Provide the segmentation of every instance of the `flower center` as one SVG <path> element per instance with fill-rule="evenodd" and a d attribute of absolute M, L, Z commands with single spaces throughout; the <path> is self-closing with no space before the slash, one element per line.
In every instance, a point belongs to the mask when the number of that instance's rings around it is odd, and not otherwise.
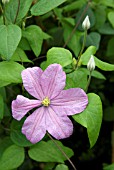
<path fill-rule="evenodd" d="M 48 97 L 46 97 L 42 100 L 42 104 L 47 107 L 48 106 L 50 105 L 50 101 Z"/>

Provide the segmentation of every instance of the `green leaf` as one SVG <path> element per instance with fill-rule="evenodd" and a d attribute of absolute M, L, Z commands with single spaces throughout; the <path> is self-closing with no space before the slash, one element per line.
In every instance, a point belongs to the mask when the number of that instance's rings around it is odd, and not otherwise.
<path fill-rule="evenodd" d="M 60 5 L 66 1 L 67 0 L 53 0 L 53 3 L 52 0 L 39 0 L 31 9 L 31 14 L 37 16 L 42 15 L 50 11 L 56 7 Z"/>
<path fill-rule="evenodd" d="M 55 170 L 70 170 L 67 168 L 69 167 L 63 164 L 60 164 L 56 166 Z"/>
<path fill-rule="evenodd" d="M 44 70 L 47 68 L 47 64 L 46 61 L 43 61 L 40 65 L 41 69 Z"/>
<path fill-rule="evenodd" d="M 36 56 L 36 57 L 40 54 L 43 41 L 43 34 L 41 28 L 37 26 L 33 25 L 30 26 L 25 29 L 25 31 L 23 31 L 23 37 L 27 39 L 31 48 Z"/>
<path fill-rule="evenodd" d="M 17 63 L 12 61 L 8 62 L 9 61 L 2 61 L 4 62 L 0 62 L 0 87 L 5 86 L 12 83 L 20 83 L 22 82 L 21 75 L 22 70 L 24 70 L 24 67 L 21 65 Z"/>
<path fill-rule="evenodd" d="M 29 50 L 27 51 L 31 50 L 31 48 L 27 39 L 23 37 L 22 37 L 20 42 L 18 46 L 20 48 L 25 51 L 25 50 Z"/>
<path fill-rule="evenodd" d="M 4 101 L 6 101 L 6 91 L 4 87 L 0 88 L 0 94 L 3 98 Z"/>
<path fill-rule="evenodd" d="M 112 164 L 104 166 L 103 169 L 104 170 L 114 170 L 114 163 L 112 163 Z"/>
<path fill-rule="evenodd" d="M 82 64 L 86 65 L 88 62 L 92 54 L 93 56 L 96 52 L 96 47 L 94 46 L 90 46 L 90 48 L 89 46 L 83 54 L 82 53 L 81 60 Z"/>
<path fill-rule="evenodd" d="M 90 32 L 92 33 L 88 34 L 86 41 L 86 45 L 87 47 L 92 46 L 92 45 L 96 47 L 97 50 L 99 47 L 100 42 L 101 38 L 100 34 L 96 32 Z"/>
<path fill-rule="evenodd" d="M 95 9 L 95 16 L 96 18 L 95 29 L 99 30 L 98 29 L 102 26 L 103 26 L 106 20 L 106 11 L 105 6 L 102 6 L 98 4 Z"/>
<path fill-rule="evenodd" d="M 100 2 L 99 3 L 108 7 L 110 7 L 114 8 L 114 1 L 112 0 L 100 0 Z"/>
<path fill-rule="evenodd" d="M 72 11 L 77 9 L 81 9 L 82 7 L 86 2 L 85 0 L 77 0 L 77 1 L 70 3 L 62 8 L 64 11 L 65 12 L 67 12 Z"/>
<path fill-rule="evenodd" d="M 10 138 L 10 137 L 7 136 L 7 137 L 2 138 L 0 142 L 0 160 L 4 152 L 7 148 L 13 144 L 13 143 Z"/>
<path fill-rule="evenodd" d="M 96 78 L 106 80 L 105 76 L 101 73 L 96 70 L 93 70 L 91 76 Z M 88 75 L 90 75 L 90 71 L 86 68 L 80 68 L 80 71 L 82 71 L 86 73 Z"/>
<path fill-rule="evenodd" d="M 102 70 L 107 71 L 114 71 L 114 64 L 109 64 L 98 59 L 99 58 L 94 57 L 96 66 Z"/>
<path fill-rule="evenodd" d="M 99 135 L 99 133 L 102 121 L 102 104 L 99 96 L 93 93 L 89 93 L 91 94 L 88 94 L 88 105 L 87 107 L 82 113 L 74 115 L 74 116 L 71 117 L 75 118 L 73 119 L 82 125 L 83 126 L 87 128 L 88 138 L 89 136 L 90 147 L 93 147 L 96 142 Z"/>
<path fill-rule="evenodd" d="M 15 145 L 12 145 L 8 147 L 4 152 L 0 160 L 0 170 L 10 170 L 18 167 L 23 163 L 24 159 L 24 149 L 21 147 L 19 147 Z"/>
<path fill-rule="evenodd" d="M 47 66 L 54 63 L 57 63 L 63 66 L 64 67 L 72 63 L 72 55 L 70 51 L 66 49 L 59 47 L 52 47 L 52 48 L 48 50 L 47 55 L 47 63 L 46 61 L 47 65 Z"/>
<path fill-rule="evenodd" d="M 32 62 L 32 61 L 28 59 L 27 55 L 25 53 L 21 48 L 17 48 L 11 59 L 11 61 L 18 61 L 23 63 L 24 62 Z"/>
<path fill-rule="evenodd" d="M 11 139 L 16 145 L 26 147 L 28 146 L 32 146 L 34 144 L 30 143 L 31 142 L 27 140 L 25 136 L 26 135 L 23 135 L 21 131 L 23 123 L 24 123 L 24 120 L 19 121 L 13 120 L 11 124 L 11 131 L 10 135 Z"/>
<path fill-rule="evenodd" d="M 87 74 L 83 71 L 79 70 L 75 70 L 75 71 L 69 74 L 67 74 L 66 81 L 66 89 L 70 88 L 74 88 L 79 87 L 83 89 L 85 89 L 87 84 Z"/>
<path fill-rule="evenodd" d="M 11 23 L 17 23 L 21 21 L 21 19 L 25 17 L 31 5 L 33 0 L 23 0 L 25 1 L 21 0 L 15 0 L 17 1 L 13 0 L 10 0 L 9 3 L 6 4 L 5 11 L 5 16 L 8 22 Z"/>
<path fill-rule="evenodd" d="M 114 29 L 114 11 L 112 11 L 108 13 L 108 18 L 110 22 Z"/>
<path fill-rule="evenodd" d="M 2 119 L 4 114 L 4 103 L 3 98 L 0 94 L 0 119 Z"/>
<path fill-rule="evenodd" d="M 10 25 L 6 26 L 4 25 L 0 25 L 0 53 L 6 60 L 10 60 L 18 45 L 21 38 L 21 30 L 18 26 L 14 25 Z"/>
<path fill-rule="evenodd" d="M 98 31 L 100 32 L 98 33 L 109 35 L 114 35 L 114 28 L 110 25 L 112 24 L 106 23 L 101 27 L 100 27 Z"/>
<path fill-rule="evenodd" d="M 61 152 L 53 142 L 54 141 L 49 140 L 51 141 L 46 142 L 42 141 L 31 147 L 29 151 L 28 152 L 29 155 L 31 159 L 32 159 L 39 162 L 55 162 L 64 163 L 64 162 L 67 158 L 63 156 L 63 154 Z M 73 152 L 70 148 L 66 147 L 63 145 L 62 144 L 60 141 L 56 141 L 56 142 L 63 150 L 68 156 L 70 158 L 72 155 L 73 157 Z"/>

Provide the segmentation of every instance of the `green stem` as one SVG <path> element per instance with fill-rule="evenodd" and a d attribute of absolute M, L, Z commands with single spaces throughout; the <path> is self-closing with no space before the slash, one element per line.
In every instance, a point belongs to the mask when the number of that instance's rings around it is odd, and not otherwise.
<path fill-rule="evenodd" d="M 47 134 L 49 137 L 57 147 L 67 159 L 72 166 L 74 170 L 77 170 L 73 163 L 72 162 L 66 154 L 62 149 L 57 143 L 51 136 L 47 131 Z"/>
<path fill-rule="evenodd" d="M 90 72 L 87 84 L 85 91 L 87 93 L 89 85 L 90 85 L 92 72 L 91 70 Z"/>
<path fill-rule="evenodd" d="M 82 47 L 79 54 L 77 62 L 75 68 L 79 67 L 78 66 L 78 64 L 80 60 L 82 54 L 85 47 L 86 40 L 87 34 L 87 30 L 85 30 L 84 35 L 82 46 Z"/>

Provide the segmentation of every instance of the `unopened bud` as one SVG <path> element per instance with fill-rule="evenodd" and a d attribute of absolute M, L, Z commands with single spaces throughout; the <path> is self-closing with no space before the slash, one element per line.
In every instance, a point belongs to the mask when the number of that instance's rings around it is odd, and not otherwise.
<path fill-rule="evenodd" d="M 87 65 L 87 67 L 89 71 L 93 71 L 95 69 L 95 65 L 94 56 L 92 54 Z"/>
<path fill-rule="evenodd" d="M 89 16 L 87 15 L 82 24 L 82 26 L 84 30 L 88 30 L 90 27 L 90 23 Z"/>
<path fill-rule="evenodd" d="M 73 65 L 76 65 L 77 62 L 75 58 L 73 56 Z"/>
<path fill-rule="evenodd" d="M 11 0 L 2 0 L 2 3 L 5 4 L 9 2 Z"/>

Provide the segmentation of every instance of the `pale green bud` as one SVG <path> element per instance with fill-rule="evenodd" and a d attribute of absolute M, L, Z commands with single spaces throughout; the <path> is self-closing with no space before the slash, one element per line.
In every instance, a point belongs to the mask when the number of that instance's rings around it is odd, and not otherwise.
<path fill-rule="evenodd" d="M 89 71 L 93 71 L 95 69 L 95 65 L 94 56 L 92 54 L 88 62 L 87 67 Z"/>
<path fill-rule="evenodd" d="M 9 2 L 11 0 L 2 0 L 2 3 L 5 4 Z"/>
<path fill-rule="evenodd" d="M 88 30 L 90 27 L 90 23 L 89 16 L 87 15 L 82 24 L 82 26 L 84 30 Z"/>

